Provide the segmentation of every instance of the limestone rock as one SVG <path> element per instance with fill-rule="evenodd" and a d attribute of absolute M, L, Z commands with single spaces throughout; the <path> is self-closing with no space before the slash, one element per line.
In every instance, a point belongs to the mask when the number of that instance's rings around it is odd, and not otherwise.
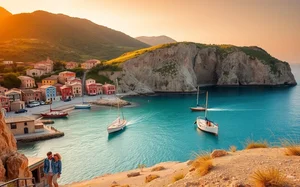
<path fill-rule="evenodd" d="M 28 159 L 24 156 L 26 155 L 22 154 L 16 152 L 16 153 L 8 158 L 6 162 L 7 170 L 7 179 L 10 180 L 17 178 L 21 178 L 32 177 L 32 175 L 28 167 Z"/>
<path fill-rule="evenodd" d="M 224 150 L 215 150 L 210 154 L 211 158 L 221 157 L 227 155 L 227 152 Z"/>
<path fill-rule="evenodd" d="M 127 177 L 135 177 L 140 175 L 140 172 L 134 172 L 127 174 Z"/>
<path fill-rule="evenodd" d="M 0 181 L 4 181 L 5 179 L 5 173 L 6 171 L 3 164 L 1 160 L 0 161 Z"/>

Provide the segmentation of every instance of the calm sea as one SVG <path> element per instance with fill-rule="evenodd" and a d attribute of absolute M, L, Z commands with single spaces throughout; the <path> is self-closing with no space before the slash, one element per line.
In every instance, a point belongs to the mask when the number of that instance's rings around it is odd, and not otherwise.
<path fill-rule="evenodd" d="M 299 140 L 300 134 L 300 87 L 273 87 L 209 88 L 209 107 L 208 118 L 219 124 L 219 136 L 217 137 L 200 131 L 195 127 L 194 122 L 197 116 L 204 113 L 194 113 L 189 110 L 189 106 L 195 106 L 196 100 L 196 94 L 177 95 L 173 94 L 152 96 L 132 97 L 127 99 L 137 105 L 133 107 L 127 107 L 123 109 L 124 115 L 129 121 L 126 130 L 109 137 L 106 130 L 107 125 L 117 117 L 117 109 L 110 108 L 87 111 L 74 111 L 67 120 L 55 120 L 54 127 L 66 133 L 64 137 L 50 140 L 18 145 L 18 150 L 28 156 L 44 157 L 49 150 L 60 153 L 63 158 L 63 172 L 59 183 L 69 183 L 93 178 L 106 173 L 113 173 L 136 168 L 138 164 L 154 165 L 159 162 L 170 161 L 185 161 L 192 158 L 194 153 L 206 150 L 207 151 L 219 148 L 227 149 L 230 145 L 236 145 L 239 149 L 243 149 L 243 144 L 247 138 L 256 140 L 265 139 L 274 144 L 278 143 L 280 138 L 295 138 Z M 298 83 L 300 83 L 300 67 L 294 66 L 293 71 Z M 204 103 L 205 95 L 201 93 L 199 102 Z"/>

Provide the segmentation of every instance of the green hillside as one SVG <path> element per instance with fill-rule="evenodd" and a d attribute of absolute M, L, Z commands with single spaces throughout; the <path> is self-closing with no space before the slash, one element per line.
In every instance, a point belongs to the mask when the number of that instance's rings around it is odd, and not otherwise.
<path fill-rule="evenodd" d="M 89 58 L 108 59 L 114 58 L 126 52 L 146 47 L 149 46 L 121 32 L 102 26 L 96 24 L 86 19 L 75 18 L 60 14 L 54 14 L 42 11 L 37 11 L 32 13 L 25 13 L 8 16 L 1 20 L 0 21 L 0 25 L 5 25 L 5 27 L 0 27 L 0 59 L 19 61 L 34 61 L 42 59 L 48 56 L 55 60 L 73 60 L 82 61 Z"/>

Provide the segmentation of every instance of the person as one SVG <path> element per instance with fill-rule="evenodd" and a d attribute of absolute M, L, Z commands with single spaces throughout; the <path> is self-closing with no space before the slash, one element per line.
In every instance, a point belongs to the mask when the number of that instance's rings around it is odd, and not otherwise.
<path fill-rule="evenodd" d="M 62 167 L 61 158 L 60 154 L 56 153 L 55 155 L 54 153 L 54 159 L 53 166 L 54 164 L 53 171 L 53 183 L 55 187 L 58 187 L 57 179 L 60 178 Z"/>
<path fill-rule="evenodd" d="M 54 160 L 52 156 L 52 152 L 50 150 L 47 154 L 47 157 L 44 161 L 44 166 L 43 171 L 44 169 L 44 175 L 45 173 L 48 183 L 49 187 L 52 187 L 53 170 L 53 162 Z"/>

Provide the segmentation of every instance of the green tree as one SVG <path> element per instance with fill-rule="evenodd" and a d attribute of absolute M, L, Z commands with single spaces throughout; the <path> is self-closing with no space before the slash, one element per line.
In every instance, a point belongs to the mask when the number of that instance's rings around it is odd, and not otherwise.
<path fill-rule="evenodd" d="M 76 77 L 82 77 L 84 73 L 84 69 L 77 67 L 79 68 L 75 68 L 71 70 L 71 71 L 76 73 Z"/>
<path fill-rule="evenodd" d="M 54 71 L 64 70 L 65 68 L 65 66 L 63 62 L 59 61 L 55 62 L 54 61 L 53 68 Z"/>
<path fill-rule="evenodd" d="M 8 73 L 4 75 L 4 79 L 0 84 L 5 87 L 9 89 L 14 88 L 19 88 L 21 84 L 21 80 L 17 78 L 17 75 L 13 73 Z"/>

